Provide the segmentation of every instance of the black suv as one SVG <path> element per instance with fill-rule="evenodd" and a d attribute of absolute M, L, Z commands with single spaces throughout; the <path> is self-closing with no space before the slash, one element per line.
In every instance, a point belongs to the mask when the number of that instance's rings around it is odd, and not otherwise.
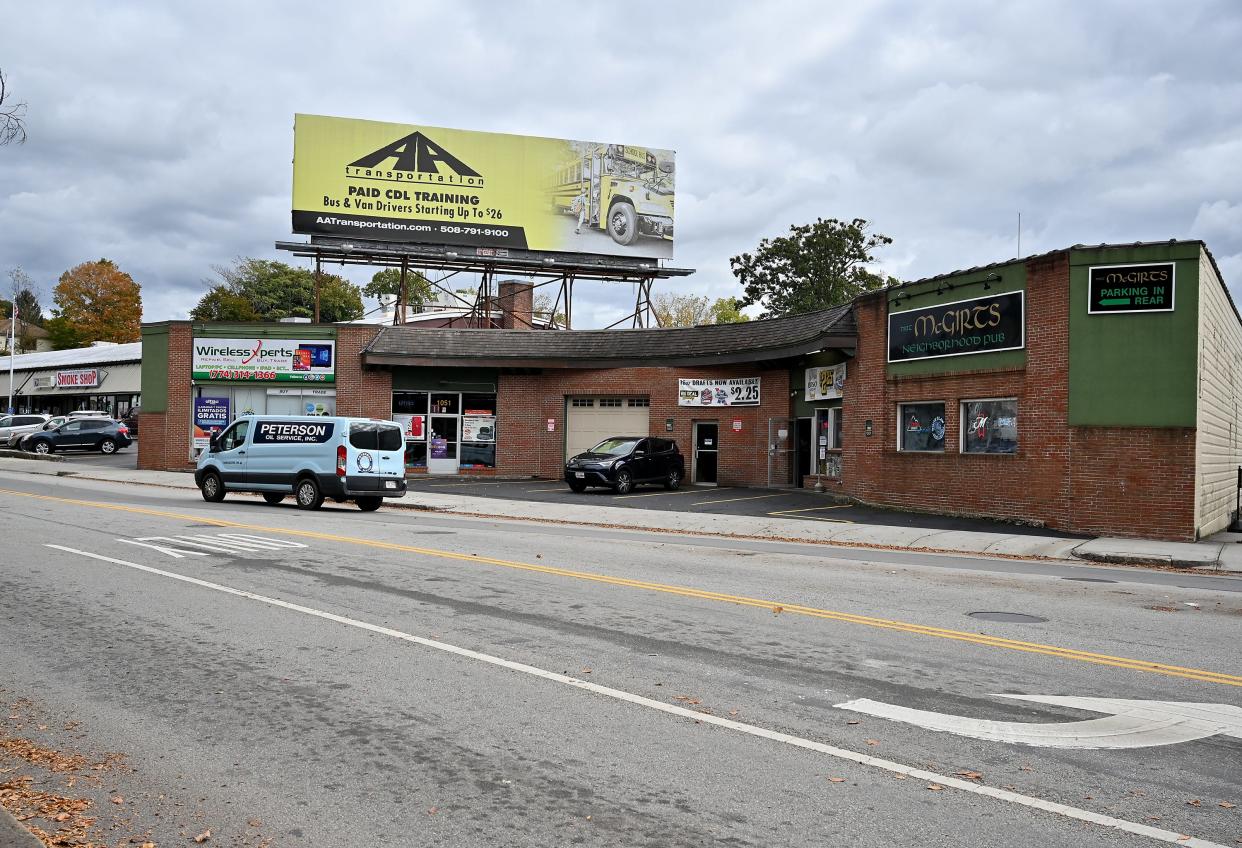
<path fill-rule="evenodd" d="M 48 454 L 60 450 L 78 449 L 83 450 L 96 450 L 109 455 L 132 444 L 128 429 L 123 423 L 102 416 L 94 417 L 72 418 L 56 427 L 27 435 L 19 443 L 20 449 L 41 454 Z"/>
<path fill-rule="evenodd" d="M 675 441 L 661 438 L 636 436 L 615 436 L 604 440 L 587 451 L 571 458 L 565 467 L 565 481 L 574 492 L 583 492 L 588 486 L 609 487 L 619 494 L 629 493 L 638 483 L 662 483 L 667 490 L 678 489 L 684 476 L 684 460 Z"/>

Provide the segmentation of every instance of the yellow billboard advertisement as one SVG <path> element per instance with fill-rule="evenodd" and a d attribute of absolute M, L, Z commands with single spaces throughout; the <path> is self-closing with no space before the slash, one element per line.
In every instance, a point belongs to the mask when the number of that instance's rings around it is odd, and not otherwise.
<path fill-rule="evenodd" d="M 392 242 L 410 242 L 495 250 L 518 249 L 651 258 L 672 258 L 675 166 L 673 151 L 629 145 L 501 134 L 299 114 L 295 116 L 292 221 L 293 232 Z"/>

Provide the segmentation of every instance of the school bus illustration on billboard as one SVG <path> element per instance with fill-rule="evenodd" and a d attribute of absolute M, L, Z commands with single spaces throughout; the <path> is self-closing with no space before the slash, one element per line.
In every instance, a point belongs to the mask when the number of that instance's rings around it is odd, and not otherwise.
<path fill-rule="evenodd" d="M 672 241 L 674 210 L 674 161 L 672 152 L 628 145 L 569 142 L 570 153 L 576 155 L 562 164 L 555 176 L 551 200 L 554 211 L 576 218 L 575 234 L 581 234 L 584 229 L 604 230 L 619 246 L 631 246 L 641 237 Z"/>

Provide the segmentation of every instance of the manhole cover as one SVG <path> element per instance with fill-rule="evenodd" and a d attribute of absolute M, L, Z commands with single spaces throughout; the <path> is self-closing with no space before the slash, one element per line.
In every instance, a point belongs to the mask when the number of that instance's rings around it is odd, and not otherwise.
<path fill-rule="evenodd" d="M 1109 579 L 1085 577 L 1066 577 L 1061 579 L 1072 581 L 1083 582 L 1106 583 L 1115 583 L 1119 581 Z"/>
<path fill-rule="evenodd" d="M 1019 613 L 998 611 L 975 611 L 967 614 L 972 617 L 986 620 L 1017 623 L 1036 623 L 1047 622 L 1046 618 L 1032 615 Z"/>

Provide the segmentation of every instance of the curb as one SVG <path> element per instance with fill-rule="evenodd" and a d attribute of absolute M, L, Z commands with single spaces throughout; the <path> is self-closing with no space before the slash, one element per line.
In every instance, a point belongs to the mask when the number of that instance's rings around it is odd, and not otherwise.
<path fill-rule="evenodd" d="M 24 827 L 4 808 L 0 807 L 0 844 L 9 848 L 43 848 L 44 843 L 39 840 L 28 830 Z"/>
<path fill-rule="evenodd" d="M 19 450 L 5 448 L 0 450 L 0 458 L 7 458 L 28 460 L 41 461 L 63 462 L 65 458 L 61 455 L 51 454 L 42 455 Z"/>

